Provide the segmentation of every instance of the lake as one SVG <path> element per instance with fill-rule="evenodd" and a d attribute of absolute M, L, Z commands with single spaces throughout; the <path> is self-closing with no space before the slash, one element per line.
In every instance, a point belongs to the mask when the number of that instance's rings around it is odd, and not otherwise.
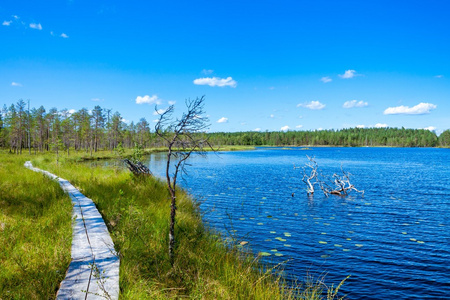
<path fill-rule="evenodd" d="M 250 249 L 255 253 L 264 253 L 263 260 L 274 264 L 284 262 L 283 268 L 288 279 L 303 279 L 308 273 L 317 276 L 326 275 L 325 282 L 336 285 L 347 276 L 351 275 L 341 289 L 348 299 L 450 299 L 450 149 L 412 148 L 313 148 L 309 151 L 298 148 L 258 148 L 252 151 L 209 153 L 204 157 L 194 156 L 189 162 L 188 173 L 180 184 L 200 201 L 205 222 L 228 237 L 233 237 L 238 241 L 248 241 Z M 306 155 L 314 156 L 323 174 L 330 175 L 340 172 L 340 166 L 352 174 L 352 183 L 359 189 L 366 190 L 363 197 L 354 192 L 345 198 L 333 195 L 327 198 L 319 190 L 313 197 L 307 196 L 300 169 L 294 169 L 292 165 L 303 166 L 307 161 Z M 165 154 L 152 154 L 148 165 L 155 174 L 163 174 Z"/>

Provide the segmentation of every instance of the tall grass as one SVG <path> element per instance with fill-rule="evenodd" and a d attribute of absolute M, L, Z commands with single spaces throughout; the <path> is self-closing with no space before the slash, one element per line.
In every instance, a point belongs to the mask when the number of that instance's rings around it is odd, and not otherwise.
<path fill-rule="evenodd" d="M 275 275 L 269 267 L 262 265 L 258 259 L 237 249 L 235 246 L 225 245 L 220 236 L 214 234 L 203 225 L 197 204 L 183 192 L 178 193 L 178 207 L 176 229 L 176 256 L 174 266 L 170 265 L 168 253 L 168 237 L 170 202 L 168 193 L 163 183 L 152 177 L 136 178 L 126 171 L 112 167 L 92 167 L 85 164 L 76 164 L 72 160 L 62 159 L 58 165 L 48 158 L 42 157 L 33 160 L 33 164 L 56 174 L 70 181 L 95 202 L 110 231 L 117 250 L 121 257 L 120 280 L 121 299 L 162 299 L 188 297 L 196 299 L 322 299 L 324 286 L 320 283 L 289 288 L 281 277 Z M 333 299 L 336 294 L 327 297 Z"/>
<path fill-rule="evenodd" d="M 41 174 L 31 171 L 22 166 L 28 157 L 14 155 L 0 152 L 0 299 L 51 299 L 55 298 L 59 283 L 64 278 L 66 270 L 70 262 L 70 254 L 72 233 L 71 222 L 72 205 L 70 200 L 62 191 L 58 183 L 52 181 Z"/>

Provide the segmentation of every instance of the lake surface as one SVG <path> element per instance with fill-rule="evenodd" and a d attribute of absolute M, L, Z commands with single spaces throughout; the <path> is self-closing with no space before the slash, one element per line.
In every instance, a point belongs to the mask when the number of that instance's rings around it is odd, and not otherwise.
<path fill-rule="evenodd" d="M 200 201 L 205 221 L 212 227 L 240 241 L 248 241 L 252 252 L 265 252 L 264 261 L 272 263 L 284 262 L 285 277 L 303 279 L 307 273 L 317 276 L 326 274 L 325 282 L 337 284 L 347 276 L 352 275 L 340 289 L 350 299 L 450 299 L 450 149 L 409 148 L 314 148 L 310 150 L 273 148 L 259 148 L 253 151 L 210 153 L 206 157 L 194 157 L 189 161 L 188 174 L 180 183 Z M 301 170 L 294 169 L 292 165 L 303 166 L 307 161 L 306 155 L 314 156 L 322 172 L 329 175 L 340 171 L 341 163 L 345 170 L 353 174 L 352 183 L 359 189 L 365 190 L 364 198 L 354 192 L 348 197 L 331 196 L 327 198 L 318 192 L 312 197 L 306 196 L 305 185 L 301 180 Z M 150 169 L 156 174 L 163 174 L 165 154 L 154 154 L 149 162 Z"/>

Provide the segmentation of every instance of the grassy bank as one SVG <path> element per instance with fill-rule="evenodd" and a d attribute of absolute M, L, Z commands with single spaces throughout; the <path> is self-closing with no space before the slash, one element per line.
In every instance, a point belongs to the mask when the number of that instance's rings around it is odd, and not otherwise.
<path fill-rule="evenodd" d="M 53 298 L 70 260 L 70 241 L 71 235 L 70 220 L 71 200 L 64 196 L 57 183 L 24 168 L 23 162 L 31 158 L 33 164 L 69 180 L 85 194 L 94 200 L 104 218 L 121 258 L 120 279 L 121 299 L 159 299 L 176 298 L 221 299 L 333 299 L 336 293 L 335 289 L 328 289 L 329 296 L 323 296 L 322 290 L 328 290 L 321 282 L 309 282 L 292 289 L 287 287 L 282 279 L 271 272 L 270 268 L 262 266 L 258 259 L 239 250 L 234 245 L 225 245 L 221 238 L 204 227 L 197 205 L 185 193 L 179 193 L 176 232 L 177 240 L 175 265 L 171 267 L 167 254 L 169 214 L 168 194 L 163 183 L 154 178 L 135 178 L 127 171 L 103 167 L 93 167 L 76 162 L 84 159 L 80 156 L 60 157 L 58 165 L 54 155 L 34 156 L 29 157 L 1 154 L 0 183 L 2 195 L 0 205 L 1 238 L 0 243 L 0 299 L 17 298 L 32 299 Z M 109 155 L 99 154 L 99 159 Z"/>
<path fill-rule="evenodd" d="M 22 166 L 28 157 L 0 153 L 0 299 L 51 299 L 55 298 L 59 282 L 64 278 L 66 270 L 70 262 L 71 236 L 72 238 L 71 217 L 72 206 L 70 200 L 61 190 L 58 183 L 51 180 L 38 173 L 26 169 Z"/>

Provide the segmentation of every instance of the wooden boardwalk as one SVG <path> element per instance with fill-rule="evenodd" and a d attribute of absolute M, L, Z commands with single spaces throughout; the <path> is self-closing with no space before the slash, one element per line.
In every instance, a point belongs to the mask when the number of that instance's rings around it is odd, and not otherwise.
<path fill-rule="evenodd" d="M 36 172 L 41 172 L 53 179 L 58 181 L 62 189 L 69 194 L 73 204 L 73 235 L 71 253 L 71 262 L 65 278 L 62 282 L 57 295 L 57 299 L 119 299 L 119 271 L 120 261 L 118 256 L 114 249 L 114 245 L 106 226 L 93 201 L 85 196 L 68 181 L 46 171 L 33 167 L 31 162 L 27 161 L 24 166 Z"/>

